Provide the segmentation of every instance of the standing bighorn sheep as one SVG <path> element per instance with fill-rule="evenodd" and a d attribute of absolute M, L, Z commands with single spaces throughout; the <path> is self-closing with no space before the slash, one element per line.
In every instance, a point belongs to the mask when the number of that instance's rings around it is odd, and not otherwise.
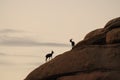
<path fill-rule="evenodd" d="M 71 39 L 70 40 L 71 46 L 74 47 L 75 46 L 75 42 Z"/>
<path fill-rule="evenodd" d="M 47 54 L 46 57 L 46 62 L 49 57 L 49 61 L 51 57 L 52 59 L 52 56 L 54 52 L 55 51 L 51 51 L 51 53 Z"/>

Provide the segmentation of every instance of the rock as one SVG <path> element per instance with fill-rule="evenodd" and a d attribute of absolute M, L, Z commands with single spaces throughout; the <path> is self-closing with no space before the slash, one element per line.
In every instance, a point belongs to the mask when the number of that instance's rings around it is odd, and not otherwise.
<path fill-rule="evenodd" d="M 99 28 L 101 29 L 97 29 L 93 31 L 92 31 L 85 36 L 84 40 L 87 39 L 89 39 L 93 37 L 102 33 L 103 29 L 104 28 Z"/>
<path fill-rule="evenodd" d="M 83 73 L 87 74 L 89 72 L 91 73 L 96 71 L 96 72 L 100 73 L 98 72 L 114 71 L 118 72 L 120 69 L 120 63 L 119 65 L 120 57 L 120 44 L 118 45 L 108 45 L 110 46 L 106 45 L 107 46 L 103 45 L 99 46 L 93 45 L 84 47 L 84 49 L 79 49 L 77 48 L 63 54 L 58 56 L 49 62 L 41 66 L 28 75 L 28 77 L 24 80 L 53 80 L 58 78 L 62 76 L 66 76 L 74 74 L 78 74 L 79 72 L 79 74 Z"/>
<path fill-rule="evenodd" d="M 47 62 L 39 67 L 33 71 L 27 76 L 25 80 L 120 80 L 120 62 L 119 64 L 120 58 L 120 36 L 118 33 L 120 32 L 120 28 L 113 28 L 114 26 L 111 28 L 110 27 L 111 23 L 109 23 L 106 27 L 102 29 L 98 29 L 87 34 L 84 40 L 80 41 L 76 46 L 72 48 L 73 49 L 62 54 L 57 56 L 53 59 L 51 61 Z M 116 21 L 112 21 L 112 23 L 113 25 L 113 22 L 117 22 Z"/>
<path fill-rule="evenodd" d="M 83 45 L 102 45 L 108 43 L 110 43 L 105 41 L 107 41 L 109 37 L 107 35 L 107 39 L 106 37 L 107 33 L 109 34 L 111 34 L 107 32 L 112 31 L 110 30 L 115 29 L 120 28 L 120 17 L 113 19 L 108 22 L 105 26 L 104 28 L 97 29 L 89 33 L 85 36 L 84 40 L 80 41 L 75 47 L 77 47 Z"/>
<path fill-rule="evenodd" d="M 84 40 L 81 41 L 73 48 L 80 47 L 83 45 L 101 45 L 106 44 L 106 33 L 107 32 L 103 31 L 102 27 L 101 29 L 98 29 L 93 31 L 89 33 L 85 36 Z"/>
<path fill-rule="evenodd" d="M 119 80 L 120 78 L 120 72 L 117 72 L 117 73 L 113 71 L 111 72 L 98 72 L 84 73 L 78 74 L 70 76 L 65 76 L 61 77 L 58 79 L 56 80 Z"/>
<path fill-rule="evenodd" d="M 109 31 L 115 28 L 120 28 L 120 17 L 113 19 L 108 22 L 105 26 L 104 29 L 105 27 L 105 31 Z"/>
<path fill-rule="evenodd" d="M 110 31 L 106 34 L 106 41 L 108 44 L 119 43 L 120 41 L 120 28 L 116 29 L 114 29 Z"/>

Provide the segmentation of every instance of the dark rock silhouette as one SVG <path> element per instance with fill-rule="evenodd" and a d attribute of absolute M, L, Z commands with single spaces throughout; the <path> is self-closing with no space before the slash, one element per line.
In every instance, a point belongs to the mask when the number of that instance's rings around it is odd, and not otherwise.
<path fill-rule="evenodd" d="M 70 41 L 72 48 L 75 46 L 75 43 L 71 38 Z"/>
<path fill-rule="evenodd" d="M 106 24 L 104 29 L 107 31 L 109 31 L 116 28 L 120 28 L 120 17 L 116 18 L 111 20 Z"/>
<path fill-rule="evenodd" d="M 120 28 L 116 28 L 118 29 L 113 29 L 106 34 L 106 43 L 111 44 L 115 43 L 119 43 L 120 41 Z"/>
<path fill-rule="evenodd" d="M 103 28 L 99 28 L 101 29 L 97 29 L 93 31 L 92 31 L 86 35 L 84 39 L 88 39 L 93 37 L 102 33 Z"/>
<path fill-rule="evenodd" d="M 50 61 L 50 58 L 52 58 L 52 56 L 54 52 L 55 51 L 50 51 L 52 52 L 48 54 L 44 57 L 46 57 L 46 62 L 48 58 Z"/>
<path fill-rule="evenodd" d="M 27 76 L 25 80 L 120 80 L 120 41 L 120 18 L 116 18 L 108 22 L 104 28 L 95 30 L 86 35 L 86 37 L 76 45 L 72 48 L 73 49 L 62 54 L 57 56 L 49 62 L 42 65 L 33 71 Z"/>

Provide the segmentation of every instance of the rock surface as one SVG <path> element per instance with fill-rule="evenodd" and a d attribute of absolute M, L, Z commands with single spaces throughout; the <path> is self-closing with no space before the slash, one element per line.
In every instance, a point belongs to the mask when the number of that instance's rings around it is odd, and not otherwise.
<path fill-rule="evenodd" d="M 115 43 L 119 43 L 120 41 L 120 28 L 116 28 L 118 29 L 114 29 L 110 31 L 106 34 L 106 43 L 111 44 Z"/>
<path fill-rule="evenodd" d="M 106 24 L 106 26 L 102 29 L 98 29 L 94 31 L 93 31 L 86 35 L 85 39 L 81 41 L 74 47 L 69 51 L 55 57 L 55 58 L 48 62 L 42 65 L 33 71 L 27 76 L 25 80 L 120 80 L 120 41 L 120 18 L 115 18 Z M 117 24 L 117 28 L 116 26 Z"/>
<path fill-rule="evenodd" d="M 103 29 L 102 27 L 101 29 L 97 29 L 93 31 L 92 31 L 86 35 L 84 39 L 89 39 L 93 37 L 102 33 Z"/>
<path fill-rule="evenodd" d="M 109 31 L 110 30 L 116 28 L 120 28 L 120 17 L 113 19 L 108 22 L 105 26 L 105 30 Z"/>

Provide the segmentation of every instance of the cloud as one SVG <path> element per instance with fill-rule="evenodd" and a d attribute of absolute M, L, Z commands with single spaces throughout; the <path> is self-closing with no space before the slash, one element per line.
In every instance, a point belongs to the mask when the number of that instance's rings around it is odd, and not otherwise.
<path fill-rule="evenodd" d="M 7 61 L 0 61 L 0 66 L 17 66 L 30 65 L 34 65 L 38 66 L 42 64 L 44 63 L 42 62 L 31 62 L 21 63 L 17 62 L 19 63 Z"/>
<path fill-rule="evenodd" d="M 14 64 L 10 62 L 5 60 L 0 60 L 0 65 L 8 65 L 6 66 L 10 65 L 12 65 Z"/>
<path fill-rule="evenodd" d="M 20 57 L 38 57 L 39 58 L 41 56 L 33 55 L 27 55 L 15 54 L 10 54 L 0 53 L 0 56 L 7 56 Z"/>
<path fill-rule="evenodd" d="M 13 33 L 22 32 L 22 31 L 11 29 L 2 29 L 1 31 L 0 29 L 0 33 Z"/>
<path fill-rule="evenodd" d="M 6 59 L 0 59 L 0 66 L 7 66 L 20 65 L 18 66 L 26 64 L 29 65 L 38 65 L 42 64 L 41 60 L 40 62 L 23 62 L 21 63 L 17 62 L 17 63 L 13 61 L 10 61 Z M 31 58 L 35 57 L 36 58 L 40 58 L 40 56 L 34 55 L 29 55 L 15 54 L 9 54 L 0 52 L 0 58 L 4 56 L 5 57 L 19 57 L 23 58 L 23 57 L 27 58 Z"/>
<path fill-rule="evenodd" d="M 15 35 L 15 33 L 16 33 L 23 32 L 23 31 L 11 29 L 4 29 L 0 30 L 1 35 L 0 33 L 0 45 L 9 46 L 50 46 L 63 47 L 68 47 L 69 45 L 64 43 L 60 43 L 50 42 L 42 42 L 36 41 L 32 39 L 25 37 L 20 37 Z M 14 33 L 14 34 L 11 35 L 7 33 Z"/>
<path fill-rule="evenodd" d="M 5 36 L 1 36 L 0 39 L 0 45 L 9 46 L 50 46 L 63 47 L 68 47 L 69 45 L 70 44 L 60 43 L 46 42 L 40 42 L 30 39 L 23 37 L 13 37 Z"/>
<path fill-rule="evenodd" d="M 7 54 L 4 53 L 0 53 L 1 56 L 5 56 Z"/>

